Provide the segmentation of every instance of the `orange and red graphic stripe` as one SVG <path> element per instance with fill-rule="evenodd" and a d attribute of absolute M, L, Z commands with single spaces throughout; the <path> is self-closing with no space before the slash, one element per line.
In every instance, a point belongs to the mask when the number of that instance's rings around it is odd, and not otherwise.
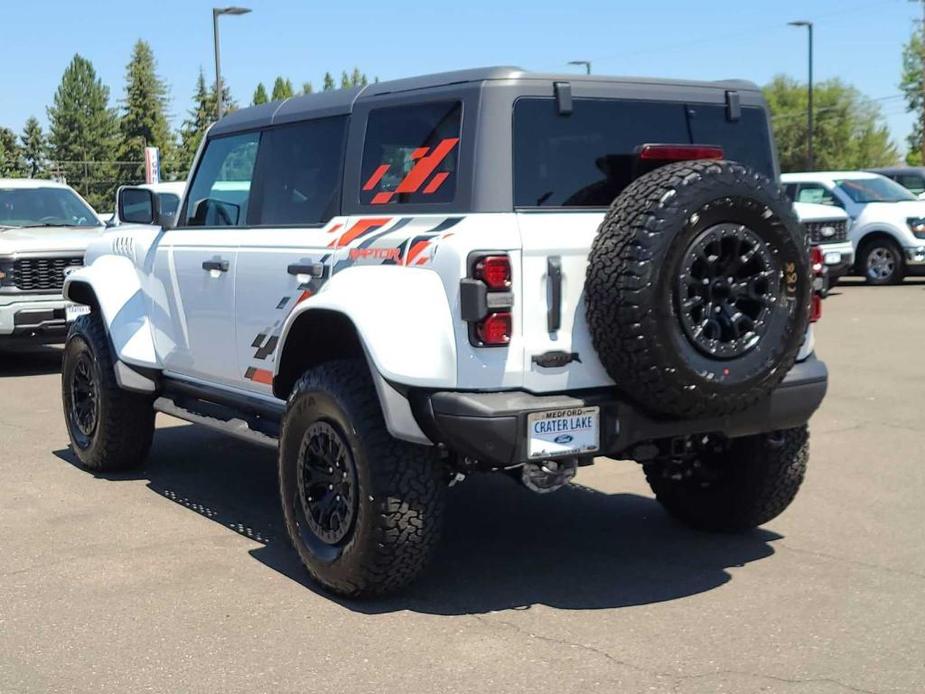
<path fill-rule="evenodd" d="M 387 204 L 393 199 L 395 195 L 407 193 L 416 193 L 459 142 L 459 138 L 447 138 L 438 143 L 431 152 L 427 147 L 418 148 L 412 153 L 411 158 L 416 163 L 393 191 L 381 191 L 375 194 L 370 202 L 374 205 Z M 381 164 L 373 173 L 363 186 L 363 191 L 371 191 L 379 184 L 390 168 L 390 164 Z M 436 192 L 445 183 L 451 172 L 438 172 L 422 191 L 426 195 L 430 195 Z"/>

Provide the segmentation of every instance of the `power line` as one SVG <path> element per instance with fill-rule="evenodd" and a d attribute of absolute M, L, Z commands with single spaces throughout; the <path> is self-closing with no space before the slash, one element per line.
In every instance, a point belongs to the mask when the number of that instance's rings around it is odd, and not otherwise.
<path fill-rule="evenodd" d="M 772 115 L 772 121 L 785 120 L 792 118 L 805 116 L 805 110 L 788 112 Z M 864 102 L 883 102 L 903 98 L 905 94 L 896 94 L 887 96 L 872 98 L 865 98 Z M 815 114 L 846 108 L 844 104 L 814 109 Z"/>

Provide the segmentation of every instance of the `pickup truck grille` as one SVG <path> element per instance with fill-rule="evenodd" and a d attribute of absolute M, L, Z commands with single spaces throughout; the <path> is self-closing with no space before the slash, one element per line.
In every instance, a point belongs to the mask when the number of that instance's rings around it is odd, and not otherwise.
<path fill-rule="evenodd" d="M 60 291 L 63 287 L 65 268 L 84 264 L 82 256 L 71 256 L 73 257 L 35 258 L 21 258 L 14 260 L 12 268 L 12 278 L 14 286 L 21 291 Z"/>
<path fill-rule="evenodd" d="M 847 223 L 843 220 L 836 221 L 808 222 L 803 224 L 809 234 L 811 243 L 816 244 L 820 244 L 840 242 L 847 240 Z"/>

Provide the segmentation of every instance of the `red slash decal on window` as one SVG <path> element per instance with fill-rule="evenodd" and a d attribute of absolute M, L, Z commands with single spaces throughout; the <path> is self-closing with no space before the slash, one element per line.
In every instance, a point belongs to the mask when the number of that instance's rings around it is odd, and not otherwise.
<path fill-rule="evenodd" d="M 427 148 L 419 148 L 412 153 L 412 158 L 416 163 L 393 191 L 382 191 L 373 196 L 371 204 L 377 205 L 390 203 L 396 194 L 417 193 L 427 180 L 458 143 L 460 138 L 448 138 L 443 140 L 431 150 Z M 363 186 L 363 191 L 371 191 L 379 184 L 389 169 L 390 165 L 382 163 L 373 173 Z M 440 172 L 435 175 L 424 189 L 423 194 L 430 195 L 436 192 L 445 182 L 449 176 L 449 172 Z"/>

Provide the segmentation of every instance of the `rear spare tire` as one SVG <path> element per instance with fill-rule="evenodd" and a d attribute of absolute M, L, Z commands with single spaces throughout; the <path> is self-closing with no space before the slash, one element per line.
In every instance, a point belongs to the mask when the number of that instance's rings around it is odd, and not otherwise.
<path fill-rule="evenodd" d="M 591 248 L 586 283 L 587 320 L 600 360 L 621 391 L 649 411 L 685 417 L 726 414 L 744 409 L 770 393 L 789 371 L 801 346 L 808 321 L 811 287 L 806 238 L 789 201 L 774 182 L 744 165 L 726 161 L 693 161 L 666 165 L 635 180 L 611 205 Z"/>

